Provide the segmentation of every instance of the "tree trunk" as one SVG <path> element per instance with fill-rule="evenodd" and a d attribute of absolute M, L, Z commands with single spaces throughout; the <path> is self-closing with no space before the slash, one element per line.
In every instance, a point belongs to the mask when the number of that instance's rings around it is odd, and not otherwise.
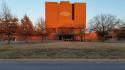
<path fill-rule="evenodd" d="M 8 44 L 12 43 L 11 42 L 10 35 L 8 35 Z"/>
<path fill-rule="evenodd" d="M 83 42 L 83 35 L 81 35 L 81 42 Z"/>
<path fill-rule="evenodd" d="M 85 34 L 84 32 L 84 43 L 86 41 Z"/>

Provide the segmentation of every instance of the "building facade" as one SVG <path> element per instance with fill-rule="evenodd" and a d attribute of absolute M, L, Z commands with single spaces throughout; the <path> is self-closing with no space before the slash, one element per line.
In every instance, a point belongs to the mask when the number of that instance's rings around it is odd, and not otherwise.
<path fill-rule="evenodd" d="M 45 20 L 46 30 L 48 34 L 48 39 L 52 40 L 57 39 L 61 40 L 65 38 L 70 39 L 78 39 L 78 36 L 79 38 L 81 33 L 85 33 L 86 27 L 86 3 L 71 3 L 68 1 L 61 1 L 60 3 L 56 2 L 46 2 L 46 6 L 45 11 L 46 12 L 45 16 Z"/>

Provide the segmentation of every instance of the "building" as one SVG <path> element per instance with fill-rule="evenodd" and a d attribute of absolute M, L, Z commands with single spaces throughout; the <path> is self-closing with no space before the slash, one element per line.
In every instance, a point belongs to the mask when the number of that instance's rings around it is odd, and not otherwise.
<path fill-rule="evenodd" d="M 45 16 L 46 30 L 48 34 L 48 39 L 51 40 L 60 39 L 58 40 L 67 39 L 80 39 L 80 35 L 81 33 L 85 33 L 86 27 L 86 3 L 71 3 L 68 1 L 61 1 L 60 3 L 56 2 L 46 2 L 46 6 L 45 10 L 46 12 Z"/>

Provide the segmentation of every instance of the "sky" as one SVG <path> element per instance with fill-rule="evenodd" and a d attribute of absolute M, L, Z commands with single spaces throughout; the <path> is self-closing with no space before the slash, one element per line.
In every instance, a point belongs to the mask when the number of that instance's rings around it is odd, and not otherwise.
<path fill-rule="evenodd" d="M 5 2 L 6 2 L 8 6 L 11 10 L 11 13 L 18 17 L 19 17 L 19 19 L 23 18 L 23 17 L 26 13 L 34 23 L 40 18 L 43 17 L 41 18 L 45 19 L 45 0 L 5 0 L 0 0 L 0 11 L 1 9 L 2 3 Z M 74 1 L 77 2 L 86 2 L 87 4 L 87 21 L 88 23 L 90 19 L 93 19 L 91 18 L 99 14 L 111 14 L 117 16 L 119 18 L 124 20 L 125 18 L 125 8 L 124 10 L 125 4 L 125 0 L 85 0 L 87 1 L 83 0 L 68 0 L 73 3 Z M 58 1 L 59 3 L 59 0 L 46 0 L 47 1 Z M 61 0 L 64 1 L 68 1 L 66 0 Z"/>

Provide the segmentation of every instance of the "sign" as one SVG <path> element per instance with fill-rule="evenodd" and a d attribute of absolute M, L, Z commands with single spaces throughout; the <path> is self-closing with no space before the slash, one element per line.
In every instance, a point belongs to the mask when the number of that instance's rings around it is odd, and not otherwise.
<path fill-rule="evenodd" d="M 64 11 L 60 13 L 60 15 L 65 16 L 69 16 L 73 15 L 69 12 Z"/>

